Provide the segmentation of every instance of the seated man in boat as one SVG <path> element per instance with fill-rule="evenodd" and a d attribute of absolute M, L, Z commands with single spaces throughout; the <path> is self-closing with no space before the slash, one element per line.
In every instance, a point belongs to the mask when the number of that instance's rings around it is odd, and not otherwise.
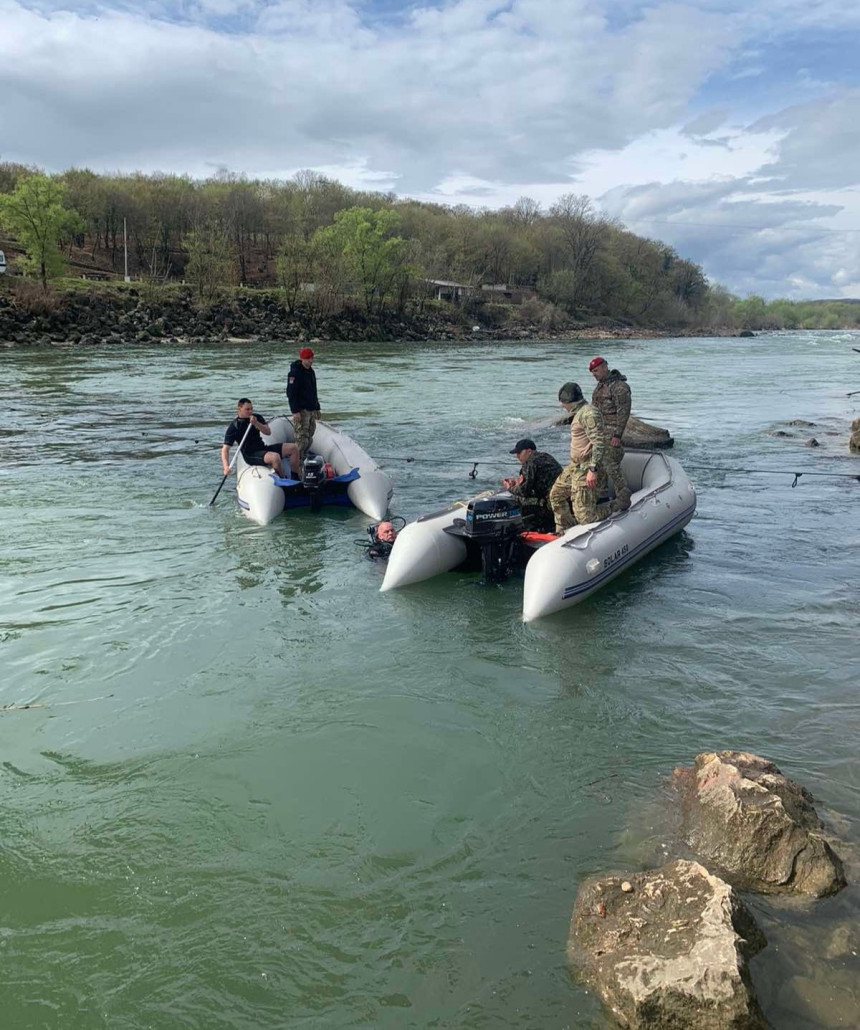
<path fill-rule="evenodd" d="M 551 488 L 563 469 L 553 456 L 545 452 L 538 451 L 536 443 L 531 438 L 523 438 L 518 441 L 509 453 L 514 454 L 522 467 L 519 476 L 503 478 L 502 485 L 521 501 L 524 525 L 525 530 L 542 532 L 553 530 L 554 518 L 549 506 L 549 494 Z"/>
<path fill-rule="evenodd" d="M 598 504 L 598 498 L 605 487 L 606 477 L 604 462 L 606 444 L 604 423 L 600 412 L 585 401 L 580 386 L 569 381 L 560 388 L 558 396 L 562 407 L 572 415 L 571 421 L 570 462 L 558 478 L 550 491 L 549 502 L 554 515 L 556 533 L 561 534 L 576 524 L 584 525 L 604 520 L 609 514 L 609 504 Z"/>
<path fill-rule="evenodd" d="M 247 398 L 242 398 L 238 401 L 236 418 L 227 427 L 221 451 L 222 466 L 224 475 L 228 475 L 230 446 L 241 444 L 242 457 L 248 465 L 268 466 L 279 476 L 284 476 L 283 458 L 288 458 L 292 472 L 298 473 L 298 446 L 294 443 L 286 443 L 274 445 L 264 445 L 261 434 L 269 435 L 270 431 L 264 416 L 254 413 L 252 402 Z"/>

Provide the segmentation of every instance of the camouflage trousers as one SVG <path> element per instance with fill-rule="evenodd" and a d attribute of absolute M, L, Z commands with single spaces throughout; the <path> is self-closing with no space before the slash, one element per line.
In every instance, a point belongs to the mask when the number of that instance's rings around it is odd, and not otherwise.
<path fill-rule="evenodd" d="M 625 453 L 624 448 L 620 444 L 616 447 L 608 444 L 604 461 L 607 477 L 612 484 L 615 496 L 609 507 L 612 512 L 628 510 L 631 503 L 631 492 L 621 470 L 621 462 Z"/>
<path fill-rule="evenodd" d="M 299 460 L 300 466 L 306 455 L 312 442 L 316 427 L 316 411 L 303 410 L 294 414 L 294 429 L 295 439 L 299 452 Z"/>
<path fill-rule="evenodd" d="M 598 498 L 606 488 L 606 472 L 601 468 L 597 469 L 597 485 L 593 489 L 586 486 L 588 466 L 569 463 L 556 480 L 549 493 L 549 501 L 555 520 L 555 531 L 560 534 L 575 525 L 584 525 L 600 521 L 608 517 L 610 512 L 607 504 L 598 504 Z"/>
<path fill-rule="evenodd" d="M 520 497 L 524 529 L 529 531 L 544 532 L 551 532 L 554 524 L 554 517 L 549 507 L 546 499 L 534 497 Z"/>

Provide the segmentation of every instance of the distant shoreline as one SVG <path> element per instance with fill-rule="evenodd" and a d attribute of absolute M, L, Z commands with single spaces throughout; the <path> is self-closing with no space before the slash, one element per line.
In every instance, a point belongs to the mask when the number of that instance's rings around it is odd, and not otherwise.
<path fill-rule="evenodd" d="M 512 305 L 504 324 L 491 324 L 479 314 L 466 317 L 460 307 L 439 304 L 399 313 L 393 311 L 369 316 L 355 307 L 347 307 L 325 318 L 313 317 L 305 310 L 288 311 L 275 291 L 237 291 L 200 304 L 188 289 L 154 290 L 130 285 L 121 289 L 76 286 L 43 294 L 33 283 L 27 289 L 0 289 L 0 348 L 45 347 L 132 346 L 160 343 L 183 346 L 198 344 L 282 343 L 299 345 L 329 342 L 408 343 L 480 342 L 490 340 L 587 340 L 646 339 L 740 335 L 736 328 L 673 326 L 637 326 L 607 317 L 559 325 L 527 320 L 525 312 Z"/>

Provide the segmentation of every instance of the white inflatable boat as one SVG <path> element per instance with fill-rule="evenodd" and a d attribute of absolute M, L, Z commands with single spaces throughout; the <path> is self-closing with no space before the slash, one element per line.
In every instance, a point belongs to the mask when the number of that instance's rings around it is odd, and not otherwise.
<path fill-rule="evenodd" d="M 525 568 L 523 617 L 526 622 L 573 606 L 616 577 L 685 526 L 695 514 L 696 492 L 679 463 L 660 452 L 628 451 L 623 460 L 623 471 L 632 491 L 631 508 L 601 522 L 571 528 L 561 537 L 545 541 L 526 534 L 522 551 Z M 469 530 L 463 515 L 491 520 L 491 512 L 468 512 L 469 501 L 463 501 L 407 525 L 399 534 L 390 555 L 381 591 L 387 591 L 419 582 L 447 571 L 469 568 L 470 547 L 478 537 L 464 540 L 463 529 Z M 510 493 L 479 494 L 480 499 L 495 500 L 499 509 L 515 512 Z"/>
<path fill-rule="evenodd" d="M 286 508 L 324 504 L 353 505 L 374 520 L 384 520 L 393 491 L 393 484 L 364 450 L 351 438 L 326 422 L 318 421 L 309 450 L 329 465 L 334 475 L 311 487 L 300 479 L 278 478 L 269 467 L 248 465 L 240 452 L 236 462 L 237 492 L 239 504 L 250 519 L 263 525 L 269 523 Z M 292 421 L 284 415 L 269 419 L 270 434 L 261 436 L 266 446 L 295 441 Z"/>

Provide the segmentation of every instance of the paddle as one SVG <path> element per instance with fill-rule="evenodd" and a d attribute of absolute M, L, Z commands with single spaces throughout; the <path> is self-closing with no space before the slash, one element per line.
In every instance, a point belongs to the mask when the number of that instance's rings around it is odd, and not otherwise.
<path fill-rule="evenodd" d="M 212 506 L 217 498 L 236 461 L 247 436 L 253 423 L 250 418 L 248 425 L 236 451 L 228 466 L 228 470 L 224 475 L 215 493 L 209 503 L 209 506 Z"/>

